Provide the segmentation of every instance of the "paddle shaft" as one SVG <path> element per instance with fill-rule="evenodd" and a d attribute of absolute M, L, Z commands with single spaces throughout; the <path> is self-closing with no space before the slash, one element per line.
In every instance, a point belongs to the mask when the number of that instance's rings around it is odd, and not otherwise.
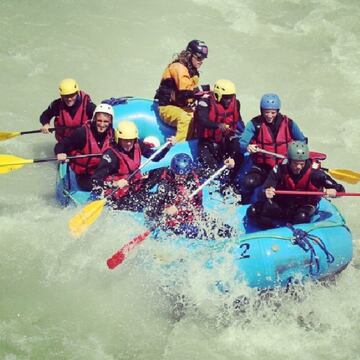
<path fill-rule="evenodd" d="M 351 171 L 347 170 L 338 170 L 343 173 L 336 173 L 334 169 L 330 169 L 321 167 L 322 170 L 325 171 L 335 178 L 353 184 L 357 183 L 360 179 L 360 175 L 359 177 L 357 172 L 348 173 Z M 310 150 L 310 159 L 324 160 L 326 159 L 326 155 L 321 153 L 315 152 L 311 152 Z M 285 159 L 286 157 L 282 155 L 261 149 L 258 149 L 259 152 L 274 156 L 275 157 Z"/>
<path fill-rule="evenodd" d="M 283 190 L 276 190 L 275 193 L 281 195 L 291 195 L 310 196 L 325 196 L 326 194 L 325 192 L 307 191 L 301 191 Z M 338 196 L 360 196 L 360 193 L 339 192 L 338 192 L 335 194 Z"/>
<path fill-rule="evenodd" d="M 33 130 L 31 131 L 24 131 L 20 132 L 20 135 L 32 134 L 36 133 L 40 133 L 43 131 L 39 130 Z M 55 128 L 49 128 L 48 130 L 51 132 L 55 130 Z"/>
<path fill-rule="evenodd" d="M 287 157 L 285 156 L 277 153 L 271 152 L 260 148 L 259 147 L 257 152 L 263 153 L 269 155 L 271 155 L 277 158 L 285 159 Z"/>
<path fill-rule="evenodd" d="M 309 154 L 310 159 L 326 160 L 326 155 L 322 153 L 310 151 Z M 269 151 L 262 149 L 261 150 L 259 147 L 258 152 L 273 156 L 277 158 L 286 159 L 287 157 L 283 155 Z"/>
<path fill-rule="evenodd" d="M 194 191 L 189 197 L 189 199 L 191 199 L 196 195 L 207 185 L 213 180 L 221 174 L 227 167 L 227 165 L 225 165 L 219 169 L 209 178 Z"/>
<path fill-rule="evenodd" d="M 73 159 L 81 158 L 92 157 L 99 157 L 103 154 L 83 154 L 85 155 L 69 156 L 66 158 L 70 160 Z M 33 159 L 33 163 L 49 162 L 53 161 L 57 161 L 59 159 L 55 158 L 44 158 L 40 159 Z"/>
<path fill-rule="evenodd" d="M 149 163 L 158 155 L 171 143 L 168 141 L 165 143 L 157 150 L 137 169 L 132 173 L 131 173 L 127 179 L 128 180 L 129 180 L 139 171 Z"/>
<path fill-rule="evenodd" d="M 145 232 L 139 235 L 134 238 L 129 242 L 123 246 L 120 250 L 115 253 L 107 260 L 107 264 L 108 268 L 112 270 L 123 262 L 126 258 L 127 253 L 133 249 L 137 245 L 146 239 L 152 231 L 156 229 L 156 226 L 153 226 L 145 231 Z M 200 186 L 194 191 L 190 194 L 189 199 L 191 199 L 195 196 L 208 184 L 214 179 L 222 173 L 227 167 L 225 164 L 223 167 L 218 170 Z"/>
<path fill-rule="evenodd" d="M 165 143 L 148 158 L 139 168 L 134 171 L 128 176 L 126 180 L 129 181 L 131 178 L 135 176 L 138 171 L 139 171 L 149 163 L 166 148 L 170 143 L 169 141 Z M 117 187 L 107 196 L 110 197 L 118 191 L 118 187 Z"/>
<path fill-rule="evenodd" d="M 134 247 L 146 239 L 155 228 L 156 227 L 152 227 L 148 229 L 144 232 L 145 233 L 140 234 L 134 238 L 129 242 L 123 246 L 120 250 L 115 253 L 108 259 L 107 260 L 107 264 L 108 268 L 112 270 L 113 269 L 119 265 L 125 260 L 126 256 L 127 253 L 131 251 Z"/>

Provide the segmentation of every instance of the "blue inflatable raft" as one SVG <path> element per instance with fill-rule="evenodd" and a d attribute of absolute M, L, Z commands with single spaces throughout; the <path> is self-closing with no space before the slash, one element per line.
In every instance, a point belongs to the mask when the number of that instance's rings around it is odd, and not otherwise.
<path fill-rule="evenodd" d="M 207 240 L 196 240 L 179 237 L 174 237 L 173 244 L 175 249 L 182 249 L 187 248 L 191 253 L 200 251 L 205 256 L 204 267 L 210 270 L 231 258 L 234 275 L 234 279 L 239 282 L 244 282 L 252 288 L 267 289 L 280 286 L 285 287 L 295 280 L 302 281 L 307 279 L 321 280 L 340 272 L 348 265 L 352 258 L 352 235 L 339 211 L 332 203 L 325 199 L 320 200 L 318 212 L 313 216 L 311 223 L 279 227 L 269 230 L 261 231 L 246 223 L 246 206 L 237 205 L 233 202 L 224 200 L 219 193 L 210 186 L 204 189 L 203 201 L 205 210 L 217 214 L 224 214 L 232 212 L 231 218 L 224 220 L 236 229 L 236 237 L 231 239 Z M 114 107 L 115 115 L 114 127 L 121 121 L 125 119 L 134 121 L 138 127 L 140 140 L 152 135 L 159 139 L 161 144 L 165 142 L 167 137 L 174 134 L 174 129 L 166 125 L 160 120 L 157 110 L 157 104 L 151 100 L 136 98 L 116 99 Z M 78 188 L 75 177 L 67 164 L 61 164 L 59 168 L 56 193 L 57 199 L 61 205 L 66 206 L 70 204 L 82 205 L 90 200 L 90 193 L 82 191 Z M 144 173 L 154 168 L 168 166 L 174 154 L 184 152 L 190 155 L 195 159 L 197 155 L 197 146 L 196 141 L 177 143 L 160 162 L 150 163 L 142 169 Z M 229 290 L 228 285 L 219 278 L 216 285 L 222 291 Z M 169 241 L 167 236 L 161 237 L 161 232 L 153 236 L 158 241 Z M 142 222 L 142 215 L 134 214 L 135 218 Z M 164 261 L 165 266 L 170 265 L 170 261 Z"/>

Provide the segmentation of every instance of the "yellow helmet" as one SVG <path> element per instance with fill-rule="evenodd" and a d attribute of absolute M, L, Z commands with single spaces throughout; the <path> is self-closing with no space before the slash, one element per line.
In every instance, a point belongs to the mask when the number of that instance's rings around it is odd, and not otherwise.
<path fill-rule="evenodd" d="M 62 80 L 59 85 L 59 91 L 60 95 L 70 95 L 79 92 L 79 87 L 77 83 L 74 79 L 67 78 L 67 79 Z"/>
<path fill-rule="evenodd" d="M 220 102 L 223 95 L 235 95 L 236 93 L 236 88 L 234 83 L 228 80 L 224 79 L 219 79 L 214 85 L 214 95 L 217 101 Z"/>
<path fill-rule="evenodd" d="M 115 129 L 115 139 L 118 144 L 119 139 L 130 140 L 139 138 L 138 137 L 138 130 L 136 124 L 128 120 L 124 120 L 119 122 L 117 129 Z"/>

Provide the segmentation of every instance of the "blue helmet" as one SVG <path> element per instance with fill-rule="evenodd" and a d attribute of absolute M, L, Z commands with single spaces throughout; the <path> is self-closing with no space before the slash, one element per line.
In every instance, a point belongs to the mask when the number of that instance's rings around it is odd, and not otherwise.
<path fill-rule="evenodd" d="M 267 110 L 280 110 L 281 106 L 280 98 L 275 94 L 269 93 L 263 95 L 260 102 L 260 109 Z"/>
<path fill-rule="evenodd" d="M 185 175 L 190 173 L 193 169 L 193 162 L 190 156 L 184 153 L 180 153 L 178 154 L 177 154 L 172 158 L 170 168 L 173 172 L 174 173 L 178 175 Z"/>

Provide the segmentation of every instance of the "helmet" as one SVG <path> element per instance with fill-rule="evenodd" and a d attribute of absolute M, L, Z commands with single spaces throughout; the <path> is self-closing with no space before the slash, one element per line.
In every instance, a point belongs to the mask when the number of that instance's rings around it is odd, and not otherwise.
<path fill-rule="evenodd" d="M 303 161 L 309 159 L 309 149 L 308 145 L 304 142 L 300 141 L 292 141 L 289 145 L 288 147 L 287 156 L 289 160 Z"/>
<path fill-rule="evenodd" d="M 263 95 L 260 102 L 260 109 L 269 110 L 280 110 L 281 106 L 280 98 L 275 94 L 269 93 Z"/>
<path fill-rule="evenodd" d="M 114 112 L 112 106 L 108 104 L 102 103 L 98 105 L 97 105 L 94 111 L 94 115 L 93 115 L 95 118 L 95 114 L 98 113 L 104 113 L 110 115 L 111 115 L 112 119 L 114 118 Z"/>
<path fill-rule="evenodd" d="M 61 96 L 66 95 L 70 95 L 79 92 L 79 87 L 77 83 L 74 79 L 67 78 L 67 79 L 62 80 L 59 85 L 59 92 Z"/>
<path fill-rule="evenodd" d="M 217 80 L 214 86 L 214 95 L 217 101 L 220 102 L 223 95 L 232 95 L 236 94 L 236 88 L 234 83 L 228 80 L 223 79 Z"/>
<path fill-rule="evenodd" d="M 136 125 L 132 122 L 128 120 L 124 120 L 120 122 L 119 123 L 117 129 L 115 129 L 115 139 L 118 144 L 119 139 L 130 140 L 137 139 L 138 137 L 138 130 Z"/>
<path fill-rule="evenodd" d="M 144 138 L 143 143 L 147 144 L 151 147 L 158 147 L 160 146 L 160 142 L 158 138 L 154 136 L 148 136 Z"/>
<path fill-rule="evenodd" d="M 175 174 L 180 175 L 184 175 L 188 174 L 192 171 L 193 167 L 193 162 L 190 156 L 184 153 L 180 153 L 178 154 L 177 154 L 172 158 L 170 168 Z"/>
<path fill-rule="evenodd" d="M 198 40 L 193 40 L 189 42 L 187 46 L 186 51 L 190 52 L 191 54 L 203 59 L 207 58 L 208 54 L 208 48 L 206 44 L 202 41 Z"/>

